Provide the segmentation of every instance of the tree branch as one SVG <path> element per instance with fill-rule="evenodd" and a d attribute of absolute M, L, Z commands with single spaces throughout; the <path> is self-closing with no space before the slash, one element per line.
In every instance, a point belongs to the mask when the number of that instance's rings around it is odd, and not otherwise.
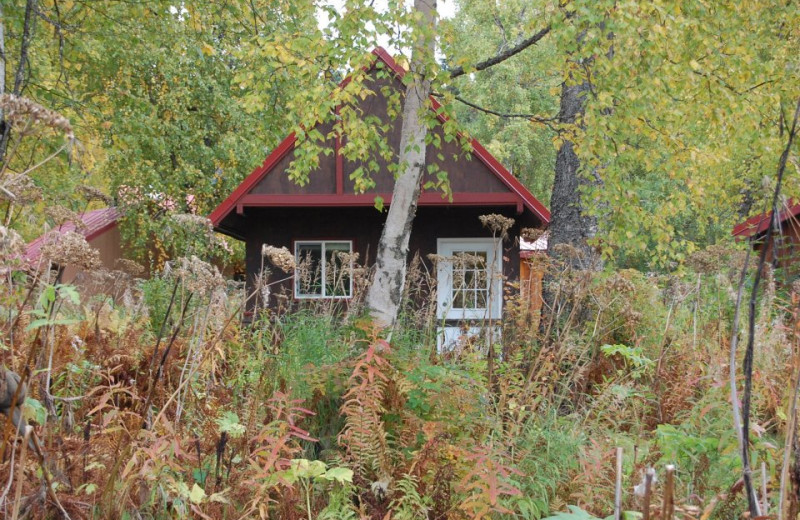
<path fill-rule="evenodd" d="M 800 117 L 800 98 L 798 98 L 791 127 L 788 136 L 787 144 L 779 160 L 776 183 L 771 203 L 772 212 L 770 216 L 770 224 L 766 232 L 749 301 L 749 312 L 748 337 L 743 366 L 745 384 L 742 402 L 742 438 L 741 455 L 743 467 L 743 476 L 751 519 L 761 515 L 759 505 L 752 482 L 749 451 L 749 438 L 750 410 L 752 390 L 752 380 L 755 328 L 756 300 L 768 250 L 773 230 L 779 227 L 779 200 L 783 178 L 788 158 L 792 148 Z"/>
<path fill-rule="evenodd" d="M 503 118 L 510 119 L 517 118 L 526 119 L 532 122 L 543 124 L 554 130 L 557 130 L 550 123 L 557 120 L 557 116 L 550 118 L 544 118 L 534 114 L 522 113 L 506 113 L 483 107 L 467 100 L 460 96 L 457 95 L 453 98 L 469 107 L 488 114 Z M 432 95 L 436 97 L 444 97 L 444 95 L 440 93 L 433 93 Z"/>
<path fill-rule="evenodd" d="M 20 58 L 14 78 L 14 84 L 12 93 L 17 96 L 21 94 L 25 85 L 24 81 L 25 77 L 25 66 L 28 60 L 28 51 L 32 36 L 33 16 L 36 10 L 36 0 L 27 0 L 25 14 L 22 38 L 20 45 Z M 0 163 L 4 160 L 6 155 L 11 129 L 11 125 L 3 121 L 3 131 L 0 137 Z"/>
<path fill-rule="evenodd" d="M 530 37 L 524 40 L 517 45 L 497 54 L 494 56 L 478 63 L 474 67 L 474 71 L 481 71 L 498 64 L 512 57 L 531 46 L 537 43 L 547 35 L 551 30 L 551 24 L 544 28 Z M 462 66 L 458 66 L 450 72 L 450 78 L 454 79 L 467 73 Z"/>

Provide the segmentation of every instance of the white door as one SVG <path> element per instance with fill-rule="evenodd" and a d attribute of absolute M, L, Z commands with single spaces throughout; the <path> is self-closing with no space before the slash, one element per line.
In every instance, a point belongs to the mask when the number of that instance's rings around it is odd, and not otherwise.
<path fill-rule="evenodd" d="M 437 268 L 437 315 L 440 320 L 483 320 L 500 319 L 502 314 L 502 248 L 500 239 L 484 238 L 443 238 L 438 240 L 437 247 L 440 258 Z"/>

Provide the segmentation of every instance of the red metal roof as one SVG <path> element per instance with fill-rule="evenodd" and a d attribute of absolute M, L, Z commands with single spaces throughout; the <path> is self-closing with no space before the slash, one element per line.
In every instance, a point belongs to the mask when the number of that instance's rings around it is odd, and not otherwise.
<path fill-rule="evenodd" d="M 297 140 L 293 132 L 287 137 L 271 152 L 262 165 L 254 169 L 245 179 L 209 216 L 214 226 L 218 226 L 225 217 L 237 206 L 253 187 L 267 175 L 294 147 Z M 501 181 L 508 187 L 510 191 L 518 196 L 522 204 L 539 218 L 545 227 L 550 222 L 550 211 L 495 158 L 475 139 L 471 139 L 472 153 L 478 159 Z M 401 80 L 406 72 L 385 49 L 379 47 L 371 52 L 390 69 Z M 442 122 L 447 122 L 447 116 L 440 112 L 441 105 L 435 98 L 431 97 L 431 109 L 437 113 L 437 118 Z M 341 206 L 348 206 L 347 199 L 343 197 Z M 344 85 L 350 81 L 349 76 L 339 84 Z M 459 205 L 454 199 L 453 204 Z"/>
<path fill-rule="evenodd" d="M 33 264 L 38 263 L 42 247 L 46 242 L 47 238 L 57 234 L 62 234 L 70 231 L 74 231 L 83 235 L 88 242 L 116 226 L 120 215 L 119 211 L 113 207 L 84 212 L 80 215 L 83 226 L 78 230 L 73 222 L 67 222 L 58 227 L 43 234 L 27 244 L 24 257 L 29 263 Z"/>
<path fill-rule="evenodd" d="M 749 238 L 762 234 L 769 228 L 772 212 L 762 213 L 752 217 L 733 227 L 732 235 L 738 240 Z M 790 200 L 785 209 L 779 212 L 778 216 L 778 220 L 780 224 L 791 218 L 796 218 L 800 213 L 800 203 L 795 203 L 795 200 Z"/>

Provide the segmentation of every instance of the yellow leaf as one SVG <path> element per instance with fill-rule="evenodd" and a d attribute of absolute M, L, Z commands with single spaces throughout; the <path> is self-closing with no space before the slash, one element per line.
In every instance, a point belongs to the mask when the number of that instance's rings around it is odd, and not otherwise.
<path fill-rule="evenodd" d="M 203 54 L 207 56 L 211 56 L 215 54 L 215 49 L 210 45 L 206 43 L 202 45 L 201 50 Z"/>
<path fill-rule="evenodd" d="M 204 499 L 206 495 L 204 489 L 195 483 L 190 493 L 189 497 L 192 502 L 196 504 L 200 503 Z"/>

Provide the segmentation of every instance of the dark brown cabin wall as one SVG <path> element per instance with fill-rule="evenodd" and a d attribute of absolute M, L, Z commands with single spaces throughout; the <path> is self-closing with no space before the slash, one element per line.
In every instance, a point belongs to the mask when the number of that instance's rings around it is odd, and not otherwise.
<path fill-rule="evenodd" d="M 396 164 L 395 158 L 400 146 L 401 134 L 400 115 L 392 121 L 387 112 L 389 101 L 383 91 L 386 87 L 398 89 L 398 81 L 387 78 L 374 78 L 374 80 L 365 82 L 365 86 L 375 93 L 359 103 L 358 109 L 363 113 L 362 118 L 376 118 L 381 121 L 379 125 L 373 125 L 373 132 L 382 134 L 394 155 L 389 161 L 379 156 L 373 158 L 378 166 L 378 171 L 373 173 L 372 177 L 376 186 L 368 192 L 373 193 L 389 193 L 393 190 L 394 182 L 393 174 L 389 170 L 389 164 Z M 354 193 L 355 183 L 351 176 L 359 167 L 365 165 L 359 161 L 351 161 L 344 159 L 343 163 L 344 193 Z M 388 126 L 388 131 L 384 134 L 380 127 Z M 347 141 L 346 135 L 343 141 L 343 146 Z M 395 108 L 401 110 L 400 106 Z"/>
<path fill-rule="evenodd" d="M 767 246 L 767 252 L 766 261 L 785 271 L 781 279 L 790 281 L 800 274 L 800 223 L 796 220 L 790 219 L 782 222 L 780 236 L 772 235 Z M 754 249 L 759 252 L 763 246 L 763 236 L 759 242 L 754 243 Z M 774 256 L 777 249 L 777 260 Z M 779 244 L 776 249 L 776 242 Z"/>
<path fill-rule="evenodd" d="M 354 250 L 359 253 L 359 262 L 373 263 L 386 213 L 380 213 L 374 208 L 246 208 L 245 213 L 247 222 L 246 255 L 248 294 L 253 290 L 255 278 L 261 269 L 261 245 L 266 244 L 278 247 L 285 247 L 293 252 L 295 240 L 353 240 Z M 519 249 L 513 237 L 518 237 L 520 228 L 531 224 L 520 221 L 514 207 L 423 207 L 418 209 L 409 243 L 409 260 L 418 252 L 431 273 L 434 267 L 426 256 L 437 251 L 437 238 L 452 238 L 492 237 L 491 232 L 482 226 L 478 217 L 490 213 L 499 213 L 515 219 L 515 224 L 509 232 L 511 238 L 503 243 L 503 256 L 504 275 L 511 280 L 519 279 Z M 287 280 L 271 287 L 271 305 L 276 305 L 275 295 L 282 291 L 292 294 L 292 280 Z M 272 273 L 268 281 L 273 282 L 289 276 L 267 263 L 266 266 Z"/>
<path fill-rule="evenodd" d="M 426 149 L 427 163 L 436 165 L 439 169 L 447 172 L 452 192 L 457 193 L 468 192 L 501 193 L 510 191 L 483 163 L 465 151 L 457 140 L 446 143 L 442 126 L 438 126 L 430 132 L 440 141 L 440 148 L 431 143 Z M 381 126 L 390 125 L 385 135 L 388 143 L 395 152 L 399 151 L 402 122 L 402 112 L 393 121 L 387 113 L 389 102 L 383 92 L 387 86 L 401 91 L 404 87 L 400 80 L 385 78 L 377 78 L 367 84 L 374 94 L 367 97 L 359 106 L 365 116 L 377 117 L 381 122 Z M 390 193 L 394 185 L 394 179 L 389 169 L 389 163 L 381 157 L 374 157 L 375 161 L 379 167 L 379 172 L 373 176 L 376 186 L 370 193 Z M 349 178 L 359 166 L 363 166 L 362 162 L 353 162 L 345 160 L 343 166 L 345 193 L 353 193 L 355 182 Z M 424 181 L 435 180 L 435 176 L 426 174 Z M 381 131 L 376 125 L 375 132 Z"/>
<path fill-rule="evenodd" d="M 446 143 L 441 125 L 431 131 L 439 140 L 442 146 L 428 145 L 426 151 L 428 164 L 435 164 L 439 169 L 447 172 L 451 188 L 454 193 L 505 193 L 510 191 L 480 160 L 465 151 L 457 140 Z M 319 155 L 319 167 L 309 174 L 309 183 L 300 187 L 285 174 L 295 155 L 293 151 L 289 151 L 265 178 L 260 181 L 250 192 L 254 194 L 336 194 L 336 169 L 335 140 L 330 138 L 324 145 L 332 152 L 327 155 L 323 153 Z M 375 95 L 370 95 L 356 108 L 364 118 L 375 117 L 382 122 L 374 127 L 374 132 L 381 132 L 380 126 L 388 126 L 385 138 L 395 154 L 399 150 L 402 115 L 392 120 L 387 113 L 388 101 L 383 92 L 386 87 L 403 89 L 402 83 L 397 79 L 377 78 L 367 84 Z M 395 157 L 388 161 L 379 156 L 374 156 L 378 171 L 372 175 L 376 186 L 367 193 L 391 193 L 394 186 L 394 178 L 388 166 L 397 162 Z M 364 162 L 342 160 L 343 193 L 354 193 L 356 183 L 350 177 Z M 323 136 L 332 132 L 332 125 L 328 123 L 318 127 Z M 434 175 L 426 175 L 423 182 L 436 180 Z"/>
<path fill-rule="evenodd" d="M 273 170 L 260 181 L 250 192 L 256 194 L 336 194 L 336 161 L 334 152 L 335 148 L 335 140 L 328 139 L 325 146 L 331 149 L 331 153 L 327 155 L 323 153 L 319 155 L 319 167 L 309 173 L 308 184 L 300 186 L 290 179 L 286 171 L 294 158 L 294 151 L 289 151 L 278 163 Z M 331 124 L 319 125 L 319 131 L 324 135 L 329 134 L 333 128 Z"/>

